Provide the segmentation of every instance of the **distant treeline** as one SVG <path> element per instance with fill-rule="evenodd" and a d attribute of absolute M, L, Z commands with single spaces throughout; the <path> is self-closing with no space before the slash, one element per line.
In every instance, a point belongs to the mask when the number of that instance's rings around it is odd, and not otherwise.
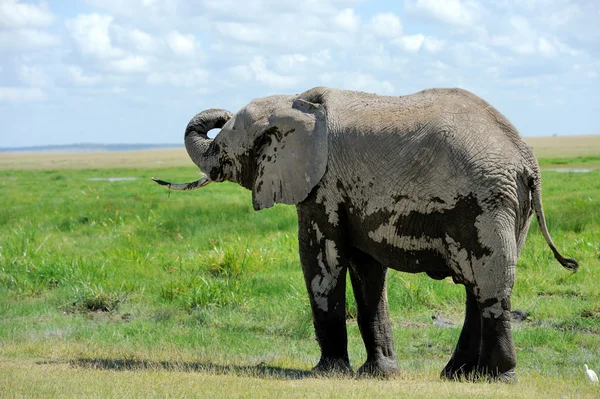
<path fill-rule="evenodd" d="M 36 146 L 26 147 L 10 147 L 0 148 L 0 152 L 84 152 L 107 152 L 130 151 L 156 149 L 181 148 L 183 144 L 102 144 L 80 143 L 79 144 L 59 145 Z"/>

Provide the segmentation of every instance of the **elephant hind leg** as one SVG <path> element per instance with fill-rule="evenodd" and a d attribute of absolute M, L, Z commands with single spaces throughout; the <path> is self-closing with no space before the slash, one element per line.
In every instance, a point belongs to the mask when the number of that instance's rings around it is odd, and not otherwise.
<path fill-rule="evenodd" d="M 518 244 L 513 231 L 497 229 L 496 245 L 489 245 L 493 249 L 489 256 L 485 257 L 475 275 L 475 283 L 474 290 L 481 317 L 481 346 L 476 373 L 491 379 L 508 382 L 516 382 L 516 375 L 514 370 L 516 366 L 516 357 L 511 328 L 511 295 L 515 277 L 518 248 Z"/>
<path fill-rule="evenodd" d="M 470 377 L 478 364 L 480 352 L 481 340 L 481 317 L 479 307 L 475 296 L 470 288 L 466 286 L 466 314 L 462 330 L 456 347 L 451 359 L 444 368 L 441 374 L 442 378 L 457 380 Z"/>
<path fill-rule="evenodd" d="M 501 315 L 494 316 L 486 315 L 486 307 L 479 302 L 480 309 L 482 309 L 481 327 L 481 346 L 479 360 L 477 367 L 477 374 L 487 377 L 491 379 L 506 382 L 516 382 L 516 375 L 514 370 L 516 366 L 516 355 L 512 337 L 510 313 L 510 297 L 506 297 L 497 302 L 502 310 Z"/>
<path fill-rule="evenodd" d="M 462 367 L 476 378 L 481 377 L 508 382 L 516 380 L 516 358 L 511 329 L 510 299 L 514 282 L 518 247 L 514 226 L 508 217 L 482 218 L 486 229 L 479 232 L 487 252 L 478 257 L 471 254 L 467 257 L 454 258 L 456 268 L 462 272 L 459 279 L 467 287 L 467 312 L 463 329 L 454 355 L 442 373 L 443 377 L 455 378 L 468 374 L 458 370 Z M 467 251 L 454 247 L 454 252 L 464 255 Z"/>
<path fill-rule="evenodd" d="M 467 288 L 466 315 L 465 320 L 458 343 L 452 357 L 441 373 L 441 377 L 454 380 L 469 379 L 476 379 L 482 377 L 505 382 L 516 382 L 516 375 L 514 371 L 516 364 L 516 358 L 510 323 L 510 299 L 502 300 L 503 315 L 499 317 L 490 317 L 485 313 L 489 303 L 479 301 Z"/>

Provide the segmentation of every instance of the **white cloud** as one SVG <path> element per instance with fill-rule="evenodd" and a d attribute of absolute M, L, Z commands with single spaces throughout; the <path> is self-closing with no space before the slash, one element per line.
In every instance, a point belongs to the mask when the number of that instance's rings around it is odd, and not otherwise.
<path fill-rule="evenodd" d="M 499 47 L 504 47 L 515 53 L 524 54 L 529 54 L 535 51 L 535 46 L 533 46 L 532 42 L 523 40 L 519 41 L 517 37 L 505 35 L 498 35 L 490 38 L 489 43 L 494 46 Z"/>
<path fill-rule="evenodd" d="M 17 103 L 35 101 L 41 101 L 46 99 L 46 94 L 39 88 L 15 87 L 0 87 L 0 102 Z"/>
<path fill-rule="evenodd" d="M 110 61 L 109 64 L 110 66 L 120 72 L 128 73 L 143 72 L 148 70 L 149 62 L 148 58 L 142 56 L 136 55 L 129 55 L 125 57 L 117 60 Z"/>
<path fill-rule="evenodd" d="M 561 41 L 555 38 L 553 41 L 554 46 L 556 46 L 560 52 L 564 53 L 569 56 L 573 57 L 577 57 L 585 55 L 585 51 L 579 49 L 575 49 L 567 45 Z"/>
<path fill-rule="evenodd" d="M 310 59 L 313 64 L 323 67 L 332 63 L 333 60 L 331 50 L 327 49 L 323 49 L 312 55 Z"/>
<path fill-rule="evenodd" d="M 53 80 L 52 78 L 41 65 L 35 65 L 31 66 L 27 65 L 21 65 L 18 72 L 20 80 L 26 84 L 30 86 L 37 87 L 47 87 L 53 85 Z"/>
<path fill-rule="evenodd" d="M 237 109 L 252 98 L 278 93 L 298 93 L 318 84 L 385 94 L 411 93 L 428 87 L 453 86 L 470 87 L 485 96 L 492 95 L 491 100 L 511 118 L 527 106 L 518 91 L 536 92 L 541 98 L 552 98 L 550 85 L 540 76 L 552 76 L 573 95 L 565 96 L 572 107 L 558 110 L 548 117 L 533 115 L 515 119 L 515 123 L 527 129 L 528 118 L 562 123 L 556 115 L 566 111 L 576 119 L 577 111 L 596 103 L 600 52 L 597 45 L 600 35 L 597 25 L 598 11 L 591 0 L 586 3 L 570 0 L 503 0 L 499 2 L 485 2 L 478 0 L 405 0 L 393 3 L 358 0 L 307 0 L 300 2 L 269 0 L 202 0 L 84 0 L 75 8 L 50 0 L 0 0 L 1 10 L 7 5 L 31 6 L 48 12 L 53 18 L 53 25 L 32 15 L 24 19 L 0 15 L 0 55 L 2 70 L 3 101 L 21 101 L 22 115 L 2 115 L 15 129 L 15 137 L 24 135 L 19 123 L 35 107 L 44 120 L 45 108 L 24 102 L 51 98 L 55 111 L 68 113 L 71 102 L 90 101 L 107 113 L 114 111 L 116 103 L 124 107 L 145 97 L 145 122 L 152 126 L 169 126 L 186 112 L 184 106 L 159 116 L 164 104 L 192 104 L 198 93 L 210 90 L 211 105 Z M 122 128 L 111 126 L 107 116 L 102 131 L 114 130 L 117 140 L 123 136 Z M 65 131 L 78 129 L 68 125 L 70 118 L 59 118 Z M 593 120 L 579 126 L 579 130 L 599 125 Z M 523 81 L 530 85 L 525 89 L 518 84 Z"/>
<path fill-rule="evenodd" d="M 227 68 L 227 72 L 230 77 L 234 80 L 241 81 L 249 81 L 253 79 L 254 75 L 251 69 L 246 65 L 238 65 L 231 67 Z"/>
<path fill-rule="evenodd" d="M 510 28 L 508 34 L 495 35 L 488 40 L 491 45 L 507 49 L 513 53 L 521 56 L 540 55 L 547 58 L 555 57 L 561 53 L 573 57 L 577 57 L 586 53 L 584 51 L 575 49 L 567 45 L 563 42 L 550 35 L 542 33 L 543 27 L 534 28 L 528 19 L 520 15 L 513 15 L 508 20 Z"/>
<path fill-rule="evenodd" d="M 510 45 L 512 50 L 521 54 L 530 54 L 536 51 L 536 40 L 537 34 L 531 26 L 527 19 L 521 16 L 513 16 L 508 20 L 512 29 L 511 30 Z"/>
<path fill-rule="evenodd" d="M 116 58 L 123 54 L 123 50 L 113 47 L 109 33 L 109 28 L 113 20 L 113 16 L 93 13 L 91 14 L 81 14 L 71 20 L 66 21 L 67 28 L 82 53 L 93 55 L 100 58 Z"/>
<path fill-rule="evenodd" d="M 157 40 L 150 34 L 137 28 L 125 28 L 112 23 L 109 25 L 109 33 L 114 33 L 115 40 L 120 46 L 130 50 L 134 50 L 134 51 L 148 54 L 157 52 L 160 46 Z"/>
<path fill-rule="evenodd" d="M 264 58 L 259 56 L 255 56 L 249 66 L 250 70 L 254 73 L 254 78 L 258 81 L 272 87 L 287 88 L 295 86 L 299 83 L 300 78 L 293 76 L 288 76 L 277 73 L 268 69 Z"/>
<path fill-rule="evenodd" d="M 468 0 L 464 1 L 458 0 L 417 0 L 413 5 L 410 1 L 406 3 L 409 9 L 414 9 L 442 22 L 459 26 L 472 26 L 480 17 L 481 11 L 478 4 L 473 1 Z"/>
<path fill-rule="evenodd" d="M 47 32 L 41 30 L 26 28 L 20 29 L 0 32 L 0 49 L 4 49 L 21 50 L 31 48 L 49 47 L 56 46 L 60 43 L 58 37 Z"/>
<path fill-rule="evenodd" d="M 428 52 L 432 53 L 436 53 L 442 50 L 445 44 L 445 41 L 431 37 L 425 37 L 425 39 L 423 43 L 423 48 Z"/>
<path fill-rule="evenodd" d="M 147 83 L 155 85 L 167 85 L 179 87 L 196 87 L 210 84 L 208 71 L 199 68 L 195 68 L 188 71 L 180 72 L 151 72 L 147 78 Z"/>
<path fill-rule="evenodd" d="M 320 83 L 326 85 L 334 87 L 338 87 L 343 89 L 370 92 L 384 94 L 392 94 L 395 89 L 393 84 L 387 80 L 380 80 L 369 74 L 353 72 L 343 73 L 328 73 L 330 72 L 321 74 L 318 76 Z"/>
<path fill-rule="evenodd" d="M 17 0 L 2 0 L 0 3 L 0 26 L 11 27 L 43 27 L 50 26 L 54 21 L 54 16 L 45 2 L 41 2 L 38 4 L 22 3 Z"/>
<path fill-rule="evenodd" d="M 130 36 L 135 46 L 138 51 L 147 52 L 151 52 L 155 50 L 156 45 L 154 40 L 151 35 L 138 29 L 134 29 L 130 31 Z"/>
<path fill-rule="evenodd" d="M 196 54 L 196 50 L 197 46 L 196 41 L 193 35 L 189 34 L 182 34 L 177 31 L 172 31 L 166 36 L 167 43 L 171 49 L 176 55 L 188 57 L 192 57 Z"/>
<path fill-rule="evenodd" d="M 289 70 L 294 69 L 301 65 L 303 65 L 309 60 L 306 56 L 302 54 L 290 54 L 288 55 L 284 55 L 277 58 L 276 63 L 276 69 L 281 70 Z"/>
<path fill-rule="evenodd" d="M 363 0 L 306 0 L 301 2 L 293 1 L 261 0 L 242 1 L 238 0 L 204 0 L 201 7 L 194 7 L 194 11 L 209 18 L 214 17 L 220 21 L 252 21 L 261 25 L 279 21 L 283 19 L 289 19 L 294 24 L 289 26 L 309 25 L 316 21 L 318 25 L 331 22 L 328 20 L 347 8 L 351 8 Z"/>
<path fill-rule="evenodd" d="M 244 24 L 235 22 L 229 23 L 220 23 L 215 25 L 216 31 L 222 35 L 242 42 L 261 42 L 266 38 L 264 33 L 260 26 L 255 24 L 249 23 Z"/>
<path fill-rule="evenodd" d="M 554 46 L 546 39 L 542 37 L 541 36 L 538 40 L 538 50 L 540 54 L 546 57 L 552 57 L 556 56 L 557 52 Z"/>
<path fill-rule="evenodd" d="M 499 47 L 503 47 L 516 54 L 523 55 L 527 55 L 535 53 L 538 47 L 537 37 L 538 35 L 525 18 L 519 15 L 517 16 L 514 15 L 509 18 L 508 23 L 509 28 L 507 33 L 502 32 L 502 34 L 494 35 L 489 39 L 489 43 L 493 46 Z"/>
<path fill-rule="evenodd" d="M 360 25 L 360 16 L 356 15 L 353 9 L 348 8 L 343 10 L 334 17 L 334 24 L 341 29 L 353 32 L 357 31 Z"/>
<path fill-rule="evenodd" d="M 98 84 L 102 81 L 102 77 L 98 75 L 85 75 L 81 67 L 77 66 L 69 66 L 67 69 L 69 76 L 73 83 L 79 86 L 93 86 Z"/>
<path fill-rule="evenodd" d="M 420 34 L 415 34 L 417 35 L 403 36 L 394 42 L 398 44 L 408 52 L 418 52 L 423 44 L 425 40 L 424 35 Z"/>
<path fill-rule="evenodd" d="M 437 60 L 432 63 L 432 67 L 439 70 L 444 70 L 448 69 L 448 65 L 438 60 Z"/>
<path fill-rule="evenodd" d="M 371 20 L 371 25 L 374 32 L 378 36 L 391 38 L 396 37 L 402 34 L 402 25 L 399 18 L 395 14 L 389 13 L 382 13 L 374 16 Z"/>
<path fill-rule="evenodd" d="M 179 5 L 184 3 L 176 0 L 85 0 L 83 1 L 92 7 L 107 10 L 113 14 L 129 18 L 140 17 L 147 17 L 150 15 L 162 18 L 166 16 L 171 16 L 176 14 Z"/>
<path fill-rule="evenodd" d="M 416 53 L 423 50 L 429 53 L 436 53 L 442 50 L 443 46 L 444 48 L 445 41 L 430 37 L 427 37 L 422 34 L 416 34 L 414 35 L 409 35 L 400 37 L 393 40 L 392 43 L 393 43 L 399 46 L 409 53 Z"/>
<path fill-rule="evenodd" d="M 493 50 L 486 46 L 476 42 L 458 42 L 452 44 L 448 49 L 453 61 L 453 65 L 462 68 L 462 70 L 467 70 L 467 69 L 475 71 L 482 70 L 492 65 L 498 67 L 506 67 L 506 59 L 498 56 Z"/>

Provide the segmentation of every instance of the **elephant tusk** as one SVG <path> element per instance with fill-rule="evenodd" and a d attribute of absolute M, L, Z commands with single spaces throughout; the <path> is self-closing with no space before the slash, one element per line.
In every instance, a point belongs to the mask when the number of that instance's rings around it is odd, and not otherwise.
<path fill-rule="evenodd" d="M 170 189 L 177 190 L 191 190 L 201 188 L 209 184 L 211 181 L 207 176 L 203 176 L 203 177 L 196 181 L 188 183 L 183 184 L 179 184 L 167 182 L 153 177 L 151 179 L 159 185 L 166 186 Z"/>

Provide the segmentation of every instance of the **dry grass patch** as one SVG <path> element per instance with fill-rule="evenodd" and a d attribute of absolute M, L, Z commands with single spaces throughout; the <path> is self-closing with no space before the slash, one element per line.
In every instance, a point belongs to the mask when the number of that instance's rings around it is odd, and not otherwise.
<path fill-rule="evenodd" d="M 0 156 L 0 170 L 51 170 L 64 169 L 149 168 L 156 168 L 180 166 L 193 166 L 184 148 L 175 149 L 148 150 L 136 151 L 112 152 L 78 153 L 5 153 Z M 600 135 L 583 136 L 531 137 L 525 137 L 526 142 L 533 147 L 535 155 L 539 158 L 558 158 L 600 156 Z"/>
<path fill-rule="evenodd" d="M 541 158 L 567 158 L 593 156 L 600 156 L 600 135 L 590 135 L 586 136 L 566 136 L 544 137 L 524 137 L 525 141 L 533 148 L 536 157 Z"/>
<path fill-rule="evenodd" d="M 48 363 L 28 361 L 12 361 L 2 360 L 0 364 L 0 397 L 59 397 L 63 398 L 74 397 L 188 397 L 233 398 L 241 397 L 264 398 L 278 397 L 295 398 L 367 398 L 371 397 L 386 398 L 408 397 L 413 398 L 454 398 L 458 397 L 481 398 L 597 398 L 600 393 L 599 387 L 588 383 L 582 378 L 570 381 L 533 374 L 522 375 L 519 383 L 513 385 L 481 383 L 461 383 L 441 381 L 435 373 L 406 373 L 391 380 L 359 379 L 351 377 L 315 377 L 285 378 L 246 374 L 222 374 L 209 371 L 192 372 L 186 371 L 97 369 L 81 367 L 67 363 Z"/>
<path fill-rule="evenodd" d="M 75 169 L 140 168 L 156 168 L 180 166 L 194 166 L 183 147 L 174 149 L 149 150 L 114 152 L 66 153 L 26 152 L 5 153 L 0 156 L 0 170 L 54 170 Z"/>

